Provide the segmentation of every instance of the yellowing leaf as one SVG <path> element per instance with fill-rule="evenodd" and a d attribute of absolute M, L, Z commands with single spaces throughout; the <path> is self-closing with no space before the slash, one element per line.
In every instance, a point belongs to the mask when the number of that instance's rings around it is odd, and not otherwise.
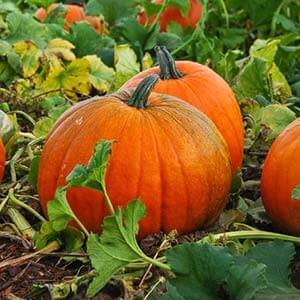
<path fill-rule="evenodd" d="M 30 77 L 36 73 L 40 65 L 40 59 L 42 56 L 42 51 L 36 47 L 36 46 L 33 42 L 29 41 L 20 41 L 22 42 L 15 43 L 14 45 L 14 49 L 20 56 L 21 54 L 22 67 L 24 78 L 26 78 Z"/>
<path fill-rule="evenodd" d="M 256 57 L 265 59 L 270 65 L 273 63 L 276 53 L 278 49 L 279 40 L 274 40 L 270 42 L 266 43 L 262 43 L 267 41 L 257 40 L 256 40 L 250 50 L 250 54 L 252 57 Z"/>
<path fill-rule="evenodd" d="M 102 93 L 107 93 L 110 88 L 111 85 L 114 78 L 115 73 L 114 69 L 107 66 L 102 62 L 102 60 L 95 55 L 88 55 L 88 56 L 83 57 L 89 61 L 91 67 L 91 71 L 89 75 L 89 80 L 93 87 Z"/>
<path fill-rule="evenodd" d="M 145 70 L 151 68 L 153 65 L 153 60 L 151 56 L 147 51 L 142 59 L 142 69 Z"/>
<path fill-rule="evenodd" d="M 71 61 L 75 59 L 76 58 L 73 52 L 72 51 L 75 47 L 73 44 L 68 41 L 58 38 L 57 38 L 50 41 L 49 42 L 47 46 L 47 50 L 51 53 L 55 54 L 57 57 L 62 58 L 67 61 Z"/>
<path fill-rule="evenodd" d="M 275 63 L 273 63 L 271 68 L 269 71 L 269 76 L 271 76 L 271 80 L 274 94 L 279 96 L 283 101 L 292 95 L 291 89 L 288 82 L 284 75 Z"/>
<path fill-rule="evenodd" d="M 89 90 L 89 84 L 88 79 L 89 81 L 90 65 L 87 59 L 76 59 L 70 63 L 66 68 L 60 67 L 49 73 L 48 77 L 46 79 L 42 84 L 40 88 L 43 92 L 48 91 L 60 89 L 64 89 L 68 92 L 76 92 L 82 94 L 88 94 Z"/>

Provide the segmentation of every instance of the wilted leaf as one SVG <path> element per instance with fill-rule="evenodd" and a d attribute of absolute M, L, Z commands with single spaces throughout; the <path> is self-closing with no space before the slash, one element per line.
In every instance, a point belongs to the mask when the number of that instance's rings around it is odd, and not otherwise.
<path fill-rule="evenodd" d="M 73 52 L 72 51 L 75 47 L 73 44 L 68 41 L 58 38 L 57 38 L 50 41 L 49 42 L 47 46 L 47 50 L 51 53 L 52 53 L 61 58 L 62 58 L 67 61 L 71 61 L 75 59 L 76 58 Z"/>

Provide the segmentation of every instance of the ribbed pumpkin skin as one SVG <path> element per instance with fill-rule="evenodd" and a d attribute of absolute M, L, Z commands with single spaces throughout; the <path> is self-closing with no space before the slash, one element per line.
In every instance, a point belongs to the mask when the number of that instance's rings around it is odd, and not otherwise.
<path fill-rule="evenodd" d="M 244 133 L 242 117 L 240 109 L 235 97 L 229 86 L 219 75 L 209 68 L 200 64 L 188 61 L 177 61 L 176 66 L 179 71 L 185 75 L 181 78 L 177 79 L 160 80 L 155 86 L 153 91 L 159 93 L 172 95 L 181 99 L 191 104 L 207 115 L 214 123 L 222 134 L 226 141 L 230 152 L 233 170 L 236 171 L 241 168 L 243 157 Z M 159 67 L 154 67 L 138 74 L 124 84 L 122 88 L 127 88 L 136 87 L 143 78 L 151 74 L 160 74 Z"/>
<path fill-rule="evenodd" d="M 0 183 L 3 177 L 4 172 L 5 156 L 5 150 L 1 137 L 0 138 Z"/>
<path fill-rule="evenodd" d="M 141 221 L 139 238 L 161 230 L 167 232 L 175 228 L 181 233 L 189 232 L 201 226 L 207 226 L 216 221 L 225 205 L 231 183 L 231 166 L 227 147 L 221 135 L 210 120 L 191 106 L 173 97 L 152 93 L 148 100 L 149 106 L 143 110 L 128 106 L 123 100 L 128 99 L 129 94 L 124 91 L 115 96 L 96 97 L 79 103 L 62 115 L 48 136 L 42 155 L 38 180 L 38 190 L 44 212 L 48 201 L 53 199 L 56 188 L 65 184 L 65 179 L 76 164 L 87 164 L 96 142 L 102 139 L 117 141 L 113 146 L 106 178 L 107 191 L 115 208 L 120 205 L 124 208 L 128 201 L 140 196 L 147 208 L 147 217 Z M 68 194 L 68 199 L 72 208 L 83 224 L 90 230 L 96 232 L 100 230 L 103 216 L 109 214 L 101 193 L 85 188 L 73 188 Z"/>
<path fill-rule="evenodd" d="M 263 202 L 267 212 L 275 225 L 282 230 L 296 235 L 300 235 L 300 200 L 293 200 L 291 196 L 295 187 L 300 184 L 300 119 L 298 119 L 293 122 L 280 134 L 272 145 L 269 151 L 264 164 L 261 180 L 261 187 Z"/>

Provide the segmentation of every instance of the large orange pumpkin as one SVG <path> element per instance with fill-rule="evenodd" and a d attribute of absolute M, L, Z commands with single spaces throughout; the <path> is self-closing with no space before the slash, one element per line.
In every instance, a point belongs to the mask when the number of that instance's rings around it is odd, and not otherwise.
<path fill-rule="evenodd" d="M 293 234 L 300 235 L 300 201 L 298 200 L 292 199 L 292 192 L 297 185 L 300 185 L 300 118 L 299 118 L 288 126 L 277 138 L 272 145 L 269 151 L 264 164 L 261 180 L 261 187 L 263 202 L 267 212 L 274 224 L 283 230 Z"/>
<path fill-rule="evenodd" d="M 183 16 L 179 8 L 177 7 L 170 6 L 165 9 L 159 18 L 160 31 L 165 32 L 169 23 L 174 22 L 178 23 L 184 28 L 190 27 L 195 28 L 200 20 L 202 13 L 202 8 L 200 0 L 190 0 L 190 7 L 187 16 Z M 151 24 L 155 21 L 155 16 L 149 16 L 148 18 L 143 8 L 138 15 L 138 22 L 144 26 L 147 22 Z M 162 5 L 164 0 L 152 0 L 152 4 Z"/>
<path fill-rule="evenodd" d="M 44 212 L 46 213 L 47 202 L 53 198 L 57 187 L 65 185 L 65 178 L 77 164 L 87 164 L 96 142 L 102 139 L 115 141 L 106 176 L 107 191 L 115 208 L 120 205 L 124 207 L 132 199 L 140 196 L 147 208 L 147 217 L 140 222 L 140 238 L 159 231 L 168 232 L 175 228 L 180 233 L 189 232 L 201 226 L 207 226 L 216 221 L 225 205 L 232 179 L 230 160 L 227 146 L 221 135 L 212 122 L 203 114 L 191 106 L 174 97 L 150 92 L 158 78 L 156 74 L 145 79 L 134 92 L 124 90 L 113 95 L 92 98 L 77 104 L 63 114 L 49 134 L 42 154 L 38 180 L 38 190 Z M 96 232 L 100 230 L 103 216 L 108 214 L 108 209 L 105 204 L 101 193 L 87 188 L 73 188 L 68 193 L 68 200 L 75 213 L 88 230 Z"/>
<path fill-rule="evenodd" d="M 105 25 L 103 21 L 98 17 L 89 16 L 85 16 L 84 12 L 83 7 L 77 5 L 71 4 L 64 4 L 64 6 L 62 6 L 66 9 L 65 24 L 65 30 L 69 30 L 70 28 L 71 23 L 82 21 L 87 21 L 99 34 L 104 32 L 105 28 Z M 47 15 L 56 8 L 60 4 L 58 3 L 52 3 L 54 4 L 50 5 L 47 11 L 43 8 L 39 8 L 36 12 L 35 16 L 42 22 L 46 19 Z"/>
<path fill-rule="evenodd" d="M 0 135 L 0 183 L 3 177 L 4 172 L 5 156 L 5 150 L 2 140 Z"/>
<path fill-rule="evenodd" d="M 233 170 L 235 171 L 241 168 L 243 157 L 244 131 L 241 112 L 235 97 L 230 87 L 221 77 L 208 67 L 191 61 L 174 61 L 166 47 L 157 47 L 157 55 L 159 63 L 159 67 L 155 67 L 144 71 L 138 74 L 124 84 L 122 88 L 136 87 L 142 79 L 150 74 L 160 74 L 161 81 L 154 87 L 154 91 L 159 93 L 173 95 L 191 104 L 203 112 L 212 120 L 223 135 L 228 145 L 231 156 Z"/>

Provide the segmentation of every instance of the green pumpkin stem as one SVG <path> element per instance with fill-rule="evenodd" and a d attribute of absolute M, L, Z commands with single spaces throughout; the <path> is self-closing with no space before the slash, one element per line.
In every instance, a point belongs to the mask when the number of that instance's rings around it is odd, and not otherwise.
<path fill-rule="evenodd" d="M 159 81 L 159 77 L 157 74 L 153 74 L 143 79 L 137 87 L 130 98 L 129 97 L 126 103 L 127 103 L 127 105 L 141 109 L 142 108 L 146 108 L 147 106 L 147 102 L 150 94 L 155 84 Z"/>
<path fill-rule="evenodd" d="M 156 46 L 155 49 L 160 69 L 160 78 L 163 80 L 174 79 L 178 79 L 183 77 L 183 74 L 179 71 L 177 70 L 175 61 L 165 46 Z"/>

